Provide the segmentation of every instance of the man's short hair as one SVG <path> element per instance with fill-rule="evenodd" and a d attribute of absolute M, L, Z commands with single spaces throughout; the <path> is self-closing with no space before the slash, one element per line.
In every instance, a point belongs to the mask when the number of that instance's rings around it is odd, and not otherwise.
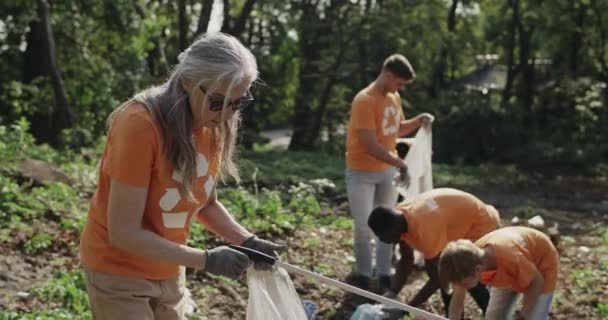
<path fill-rule="evenodd" d="M 389 71 L 399 77 L 408 80 L 415 79 L 416 75 L 414 70 L 407 58 L 400 54 L 393 54 L 384 61 L 383 66 L 383 70 Z"/>
<path fill-rule="evenodd" d="M 368 219 L 368 226 L 376 233 L 384 233 L 395 224 L 395 217 L 396 213 L 392 208 L 387 206 L 380 205 L 373 209 Z M 407 221 L 404 220 L 405 224 L 406 232 L 407 230 Z"/>
<path fill-rule="evenodd" d="M 439 271 L 442 284 L 446 284 L 460 281 L 475 274 L 475 267 L 482 263 L 481 256 L 482 250 L 469 240 L 458 240 L 450 242 L 442 252 L 439 261 Z"/>

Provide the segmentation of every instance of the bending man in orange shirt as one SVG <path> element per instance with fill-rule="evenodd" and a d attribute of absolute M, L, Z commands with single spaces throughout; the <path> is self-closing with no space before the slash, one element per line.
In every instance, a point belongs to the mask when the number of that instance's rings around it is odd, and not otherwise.
<path fill-rule="evenodd" d="M 415 72 L 409 61 L 403 55 L 395 54 L 387 58 L 377 79 L 357 94 L 353 101 L 348 127 L 346 149 L 346 182 L 350 212 L 354 220 L 354 247 L 356 263 L 355 270 L 356 285 L 368 290 L 372 269 L 371 233 L 367 225 L 367 219 L 372 209 L 378 205 L 393 205 L 397 198 L 397 191 L 393 184 L 397 169 L 406 173 L 406 164 L 395 152 L 396 138 L 412 132 L 432 120 L 432 115 L 422 114 L 410 119 L 406 120 L 403 114 L 399 92 L 415 78 Z M 379 279 L 381 289 L 388 287 L 390 276 L 391 246 L 379 243 L 376 247 L 376 272 Z"/>
<path fill-rule="evenodd" d="M 419 250 L 425 257 L 425 267 L 429 279 L 423 287 L 408 304 L 416 307 L 425 302 L 437 289 L 441 289 L 442 297 L 447 311 L 449 304 L 450 296 L 441 288 L 440 284 L 437 264 L 439 259 L 439 255 L 449 242 L 458 239 L 467 239 L 475 241 L 498 227 L 500 218 L 496 209 L 492 206 L 484 203 L 471 194 L 454 189 L 444 188 L 439 188 L 421 194 L 397 205 L 396 209 L 381 206 L 373 210 L 369 218 L 368 224 L 381 241 L 388 243 L 400 243 L 401 259 L 396 267 L 396 275 L 391 287 L 394 295 L 398 294 L 411 272 L 413 265 L 413 249 Z M 488 302 L 489 294 L 484 285 L 471 287 L 470 293 L 481 309 L 485 311 Z"/>
<path fill-rule="evenodd" d="M 491 287 L 490 299 L 485 319 L 504 319 L 512 316 L 519 297 L 523 293 L 523 305 L 518 317 L 528 320 L 542 320 L 547 319 L 556 284 L 559 262 L 558 252 L 548 237 L 543 233 L 535 229 L 524 227 L 508 227 L 491 232 L 474 243 L 468 240 L 460 240 L 450 243 L 441 255 L 439 265 L 440 272 L 443 283 L 452 283 L 454 287 L 454 292 L 449 312 L 449 319 L 461 319 L 464 306 L 464 290 L 478 285 L 481 281 Z"/>

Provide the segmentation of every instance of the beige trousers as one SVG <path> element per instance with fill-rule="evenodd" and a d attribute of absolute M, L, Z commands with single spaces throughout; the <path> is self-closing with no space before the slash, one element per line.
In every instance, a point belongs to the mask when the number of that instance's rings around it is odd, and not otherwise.
<path fill-rule="evenodd" d="M 115 320 L 119 319 L 130 320 L 181 320 L 185 319 L 184 313 L 185 309 L 185 268 L 181 269 L 180 274 L 176 278 L 164 280 L 151 280 L 118 276 L 94 271 L 84 266 L 87 290 L 94 320 Z"/>

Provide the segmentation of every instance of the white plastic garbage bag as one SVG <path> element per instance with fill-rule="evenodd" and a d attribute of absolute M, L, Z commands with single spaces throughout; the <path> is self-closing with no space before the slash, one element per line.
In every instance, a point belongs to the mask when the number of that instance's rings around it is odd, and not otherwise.
<path fill-rule="evenodd" d="M 415 137 L 414 141 L 405 158 L 408 169 L 408 173 L 410 177 L 410 183 L 406 190 L 399 190 L 406 198 L 410 198 L 433 188 L 432 169 L 432 127 L 430 124 L 420 128 Z"/>
<path fill-rule="evenodd" d="M 275 267 L 269 270 L 259 270 L 250 265 L 247 271 L 247 280 L 249 291 L 249 295 L 246 320 L 307 320 L 307 316 L 298 295 L 288 274 L 284 269 Z"/>
<path fill-rule="evenodd" d="M 409 186 L 397 185 L 397 191 L 407 199 L 408 199 L 427 191 L 433 189 L 432 160 L 432 124 L 421 127 L 418 131 L 410 148 L 404 160 L 407 165 L 409 177 Z M 420 252 L 414 250 L 414 264 L 420 267 L 424 266 L 424 258 Z"/>

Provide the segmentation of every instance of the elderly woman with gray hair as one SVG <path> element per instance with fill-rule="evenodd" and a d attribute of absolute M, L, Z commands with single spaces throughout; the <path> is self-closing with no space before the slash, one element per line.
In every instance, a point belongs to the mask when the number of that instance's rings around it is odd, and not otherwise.
<path fill-rule="evenodd" d="M 98 187 L 91 201 L 87 222 L 81 237 L 80 252 L 86 277 L 86 283 L 94 319 L 184 319 L 184 266 L 204 270 L 209 273 L 237 278 L 250 263 L 247 255 L 225 246 L 204 250 L 187 246 L 190 222 L 194 218 L 212 232 L 228 241 L 275 256 L 281 246 L 256 237 L 235 221 L 217 198 L 216 182 L 221 171 L 238 180 L 240 175 L 233 159 L 240 112 L 254 100 L 249 90 L 258 75 L 257 63 L 252 53 L 233 37 L 220 33 L 201 37 L 179 56 L 179 63 L 166 83 L 144 90 L 121 105 L 109 118 L 107 140 L 101 159 Z"/>

